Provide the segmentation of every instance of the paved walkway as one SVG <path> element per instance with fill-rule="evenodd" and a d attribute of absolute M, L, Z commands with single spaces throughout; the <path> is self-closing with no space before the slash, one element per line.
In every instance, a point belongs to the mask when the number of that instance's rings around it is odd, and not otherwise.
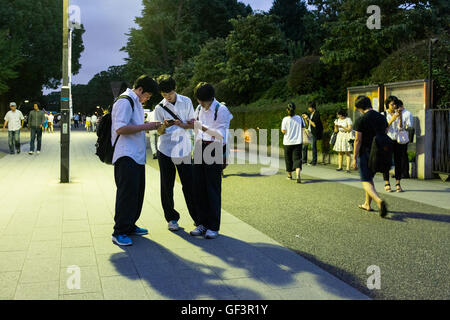
<path fill-rule="evenodd" d="M 59 183 L 59 133 L 43 136 L 43 149 L 40 155 L 28 156 L 28 146 L 23 146 L 21 155 L 7 155 L 0 159 L 0 299 L 240 299 L 368 299 L 363 294 L 291 251 L 252 227 L 224 211 L 221 235 L 218 239 L 209 241 L 187 235 L 193 227 L 183 201 L 180 185 L 176 185 L 175 202 L 182 215 L 180 225 L 186 229 L 174 234 L 167 230 L 159 200 L 159 173 L 147 165 L 146 196 L 140 225 L 151 229 L 148 236 L 134 238 L 134 246 L 123 249 L 112 244 L 111 239 L 115 192 L 112 167 L 101 164 L 94 154 L 95 135 L 83 132 L 73 132 L 71 154 L 71 184 L 63 185 Z M 78 266 L 81 272 L 81 289 L 68 289 L 67 280 L 71 278 L 69 266 Z"/>
<path fill-rule="evenodd" d="M 450 193 L 450 187 L 448 182 L 443 182 L 439 179 L 430 180 L 408 179 L 401 180 L 402 188 L 407 192 L 399 193 L 393 192 L 388 195 L 396 197 L 429 205 L 445 209 L 450 210 L 450 203 L 449 199 Z M 313 166 L 304 165 L 302 173 L 307 176 L 311 176 L 320 180 L 324 180 L 332 182 L 336 182 L 363 189 L 360 180 L 358 171 L 354 171 L 350 174 L 344 172 L 337 172 L 334 165 L 321 166 L 323 165 Z M 268 157 L 261 157 L 262 161 L 267 164 L 267 171 L 270 171 L 269 164 L 278 165 L 283 170 L 285 170 L 285 163 L 283 158 L 279 160 Z M 384 182 L 382 174 L 377 174 L 374 179 L 375 185 L 380 194 L 384 196 Z M 236 159 L 245 160 L 249 160 L 249 156 L 241 150 L 235 150 L 232 154 Z M 395 190 L 395 178 L 390 179 L 392 189 Z"/>

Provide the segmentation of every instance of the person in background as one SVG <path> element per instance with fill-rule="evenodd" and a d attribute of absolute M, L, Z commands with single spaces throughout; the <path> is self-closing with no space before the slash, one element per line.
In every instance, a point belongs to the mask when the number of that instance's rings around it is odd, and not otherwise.
<path fill-rule="evenodd" d="M 355 131 L 354 154 L 353 169 L 359 168 L 361 180 L 365 194 L 365 200 L 364 204 L 358 206 L 361 210 L 372 211 L 371 204 L 372 200 L 374 200 L 378 206 L 380 215 L 383 219 L 387 214 L 387 206 L 384 200 L 380 198 L 375 188 L 373 180 L 375 174 L 369 167 L 369 159 L 373 141 L 375 136 L 387 132 L 387 122 L 384 116 L 372 109 L 371 100 L 365 96 L 359 96 L 356 101 L 355 105 L 356 109 L 363 115 L 355 122 Z"/>
<path fill-rule="evenodd" d="M 310 114 L 309 118 L 306 114 L 303 114 L 303 118 L 307 126 L 310 133 L 309 137 L 312 149 L 313 157 L 312 161 L 308 164 L 313 166 L 317 165 L 317 141 L 322 139 L 323 135 L 323 125 L 321 120 L 320 113 L 317 111 L 315 102 L 309 102 L 308 106 L 308 110 Z M 303 145 L 303 163 L 307 164 L 308 150 L 308 145 Z"/>
<path fill-rule="evenodd" d="M 46 132 L 47 132 L 48 128 L 48 115 L 49 114 L 45 113 L 45 119 L 43 125 L 43 131 Z"/>
<path fill-rule="evenodd" d="M 152 152 L 152 156 L 154 160 L 159 158 L 157 157 L 158 147 L 157 149 L 159 135 L 158 135 L 157 131 L 151 131 L 149 135 L 151 152 Z M 149 114 L 149 119 L 146 120 L 149 122 L 155 122 L 155 109 L 153 109 Z"/>
<path fill-rule="evenodd" d="M 28 126 L 30 129 L 30 148 L 29 155 L 33 155 L 35 150 L 35 140 L 37 140 L 37 154 L 40 154 L 42 142 L 42 136 L 43 126 L 45 119 L 45 115 L 43 111 L 39 110 L 39 104 L 34 102 L 34 109 L 29 113 L 28 120 Z"/>
<path fill-rule="evenodd" d="M 54 117 L 52 113 L 49 113 L 48 117 L 47 121 L 48 119 L 48 129 L 49 133 L 53 133 L 54 131 L 53 127 L 54 125 Z"/>
<path fill-rule="evenodd" d="M 78 128 L 79 126 L 80 116 L 79 114 L 75 114 L 73 118 L 74 120 L 74 128 Z"/>
<path fill-rule="evenodd" d="M 337 118 L 334 123 L 334 131 L 337 133 L 336 142 L 333 149 L 334 151 L 338 152 L 338 166 L 337 171 L 342 171 L 343 161 L 343 157 L 345 153 L 346 156 L 346 172 L 350 174 L 351 158 L 351 153 L 353 150 L 353 146 L 349 142 L 350 139 L 352 139 L 351 135 L 353 131 L 352 125 L 353 125 L 352 121 L 347 115 L 346 110 L 340 110 L 337 114 Z"/>
<path fill-rule="evenodd" d="M 89 132 L 91 128 L 91 116 L 87 116 L 86 118 L 86 122 L 85 127 L 87 132 Z"/>
<path fill-rule="evenodd" d="M 19 155 L 21 151 L 20 136 L 20 131 L 23 127 L 25 118 L 20 110 L 17 110 L 17 106 L 15 102 L 10 102 L 10 111 L 8 111 L 4 118 L 5 121 L 3 126 L 3 130 L 6 130 L 6 127 L 8 127 L 8 143 L 11 155 L 15 154 L 15 150 Z"/>
<path fill-rule="evenodd" d="M 301 183 L 302 157 L 303 129 L 305 126 L 303 119 L 299 116 L 295 114 L 296 108 L 295 104 L 292 102 L 288 104 L 287 110 L 288 116 L 283 119 L 281 127 L 281 130 L 284 135 L 283 142 L 285 153 L 286 170 L 288 175 L 288 180 L 293 180 L 292 174 L 295 170 L 296 174 L 296 179 L 297 183 Z"/>
<path fill-rule="evenodd" d="M 195 95 L 199 104 L 195 113 L 195 120 L 190 123 L 195 132 L 194 167 L 194 171 L 195 189 L 198 208 L 199 220 L 199 224 L 195 229 L 189 233 L 193 236 L 203 236 L 207 239 L 214 239 L 218 237 L 220 228 L 221 214 L 221 198 L 223 166 L 229 127 L 232 116 L 227 107 L 220 104 L 215 98 L 215 90 L 213 86 L 207 83 L 202 82 L 197 85 L 195 89 Z"/>
<path fill-rule="evenodd" d="M 383 113 L 388 123 L 388 135 L 393 142 L 393 153 L 395 170 L 396 188 L 396 192 L 403 192 L 401 185 L 401 181 L 404 170 L 403 166 L 405 162 L 408 163 L 408 153 L 407 155 L 408 144 L 401 144 L 396 141 L 400 130 L 403 130 L 412 127 L 413 121 L 412 115 L 409 111 L 405 110 L 402 101 L 394 97 L 395 99 L 387 99 L 386 104 L 387 110 Z M 389 179 L 389 171 L 383 173 L 385 184 L 385 190 L 388 192 L 392 192 Z"/>
<path fill-rule="evenodd" d="M 97 121 L 98 119 L 96 113 L 94 113 L 91 117 L 91 124 L 92 132 L 96 132 L 97 126 Z"/>

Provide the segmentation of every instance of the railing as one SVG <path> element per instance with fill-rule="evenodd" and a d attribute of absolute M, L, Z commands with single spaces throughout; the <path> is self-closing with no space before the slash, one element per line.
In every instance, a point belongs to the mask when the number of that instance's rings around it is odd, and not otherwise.
<path fill-rule="evenodd" d="M 433 173 L 442 174 L 450 174 L 450 132 L 449 128 L 450 114 L 450 109 L 432 109 L 433 133 L 433 152 L 432 157 L 433 169 Z"/>

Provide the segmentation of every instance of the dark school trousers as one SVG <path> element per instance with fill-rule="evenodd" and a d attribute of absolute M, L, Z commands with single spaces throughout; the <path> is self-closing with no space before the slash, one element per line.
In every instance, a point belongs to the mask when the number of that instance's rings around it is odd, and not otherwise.
<path fill-rule="evenodd" d="M 405 157 L 407 160 L 408 154 L 407 156 L 407 151 L 408 145 L 406 144 L 400 144 L 396 141 L 393 141 L 393 152 L 395 171 L 395 179 L 397 180 L 401 180 L 403 176 L 405 163 Z M 383 173 L 383 177 L 385 181 L 389 181 L 389 171 Z M 409 172 L 409 167 L 408 169 Z M 409 162 L 408 165 L 409 166 Z"/>
<path fill-rule="evenodd" d="M 288 145 L 284 146 L 285 153 L 285 157 L 286 171 L 288 172 L 292 172 L 297 170 L 295 169 L 302 169 L 302 144 L 298 144 L 300 145 Z"/>
<path fill-rule="evenodd" d="M 139 165 L 131 157 L 123 157 L 118 159 L 114 166 L 114 175 L 117 188 L 115 210 L 115 215 L 114 219 L 115 223 L 113 236 L 132 233 L 136 227 L 136 223 L 141 215 L 145 191 L 145 165 Z"/>
<path fill-rule="evenodd" d="M 189 213 L 195 225 L 198 225 L 198 217 L 195 202 L 193 172 L 192 159 L 190 155 L 186 158 L 173 160 L 169 157 L 158 151 L 157 153 L 160 171 L 160 175 L 161 201 L 164 212 L 165 218 L 167 222 L 174 221 L 178 221 L 180 218 L 180 214 L 175 210 L 174 205 L 173 192 L 176 174 L 177 171 L 182 185 L 182 189 Z"/>
<path fill-rule="evenodd" d="M 207 229 L 218 232 L 220 228 L 221 214 L 221 195 L 222 183 L 223 163 L 206 164 L 203 158 L 201 164 L 194 162 L 194 177 L 196 201 L 199 215 L 199 224 L 202 225 Z M 207 145 L 197 141 L 196 146 L 196 152 L 201 149 L 203 153 Z"/>
<path fill-rule="evenodd" d="M 41 151 L 42 137 L 42 133 L 43 129 L 39 127 L 31 127 L 30 130 L 30 151 L 35 151 L 35 140 L 37 140 L 37 151 Z"/>

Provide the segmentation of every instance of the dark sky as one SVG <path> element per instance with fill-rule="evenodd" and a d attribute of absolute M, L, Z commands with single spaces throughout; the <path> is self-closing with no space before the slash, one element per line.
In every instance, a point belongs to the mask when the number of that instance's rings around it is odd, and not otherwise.
<path fill-rule="evenodd" d="M 81 11 L 81 21 L 84 25 L 86 31 L 83 37 L 85 48 L 81 58 L 82 69 L 78 75 L 73 76 L 72 81 L 75 84 L 85 84 L 96 74 L 107 69 L 110 66 L 124 64 L 127 53 L 119 50 L 126 45 L 127 39 L 126 33 L 128 33 L 129 29 L 136 26 L 134 20 L 136 16 L 141 16 L 142 6 L 142 0 L 70 0 L 70 5 L 76 5 L 80 7 Z M 243 0 L 242 2 L 251 5 L 254 10 L 262 10 L 266 11 L 270 9 L 273 0 Z M 47 94 L 49 91 L 45 89 L 44 93 Z"/>

